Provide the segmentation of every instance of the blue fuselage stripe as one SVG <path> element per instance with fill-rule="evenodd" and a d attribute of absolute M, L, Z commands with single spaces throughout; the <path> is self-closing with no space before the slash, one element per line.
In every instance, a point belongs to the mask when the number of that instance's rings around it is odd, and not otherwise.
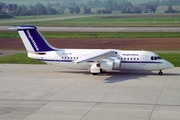
<path fill-rule="evenodd" d="M 121 63 L 139 63 L 152 64 L 160 64 L 163 62 L 151 61 L 121 61 Z M 59 60 L 45 59 L 36 59 L 41 61 L 48 62 L 48 61 L 51 62 L 71 62 L 74 60 Z M 95 62 L 93 61 L 86 61 L 89 62 Z"/>

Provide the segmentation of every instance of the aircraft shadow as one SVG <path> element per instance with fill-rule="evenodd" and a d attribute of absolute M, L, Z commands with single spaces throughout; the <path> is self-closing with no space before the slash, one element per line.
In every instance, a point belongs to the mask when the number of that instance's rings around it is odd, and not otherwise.
<path fill-rule="evenodd" d="M 87 71 L 82 71 L 76 70 L 78 71 L 73 71 L 69 70 L 71 71 L 67 70 L 69 71 L 65 70 L 67 71 L 57 71 L 55 72 L 62 73 L 66 73 L 70 74 L 68 73 L 72 74 L 70 73 L 75 74 L 83 74 L 92 75 Z"/>
<path fill-rule="evenodd" d="M 126 81 L 133 80 L 138 80 L 140 78 L 145 77 L 149 75 L 155 75 L 157 74 L 150 71 L 144 71 L 146 72 L 142 71 L 141 72 L 139 71 L 121 71 L 119 72 L 114 72 L 110 73 L 110 74 L 111 75 L 110 77 L 105 79 L 104 82 L 107 83 L 113 83 Z M 104 75 L 105 75 L 109 74 L 109 73 L 105 73 Z"/>
<path fill-rule="evenodd" d="M 157 72 L 145 71 L 119 71 L 121 72 L 117 71 L 107 72 L 103 72 L 95 76 L 91 75 L 91 73 L 89 71 L 85 71 L 81 70 L 82 71 L 77 70 L 79 71 L 55 71 L 58 72 L 62 73 L 79 74 L 90 75 L 93 77 L 100 76 L 105 76 L 109 77 L 103 80 L 105 84 L 106 83 L 112 83 L 121 82 L 129 80 L 139 80 L 137 79 L 142 78 L 150 75 L 154 76 L 161 77 L 161 76 L 162 75 L 158 75 L 158 70 Z M 174 73 L 164 73 L 162 76 L 175 76 L 180 76 L 180 74 Z"/>
<path fill-rule="evenodd" d="M 113 83 L 126 81 L 131 80 L 139 80 L 139 78 L 144 78 L 148 76 L 157 76 L 158 79 L 158 77 L 169 76 L 180 76 L 180 74 L 174 73 L 165 73 L 161 76 L 162 75 L 158 75 L 158 72 L 145 71 L 144 73 L 144 71 L 132 72 L 131 71 L 129 72 L 127 71 L 125 72 L 111 73 L 111 76 L 103 81 L 106 83 Z"/>

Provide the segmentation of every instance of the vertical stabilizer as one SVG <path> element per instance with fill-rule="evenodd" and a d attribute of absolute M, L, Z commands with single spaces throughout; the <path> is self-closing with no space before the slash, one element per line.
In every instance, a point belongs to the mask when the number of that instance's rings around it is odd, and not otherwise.
<path fill-rule="evenodd" d="M 35 26 L 21 26 L 17 27 L 13 27 L 9 29 L 17 29 L 18 32 L 24 44 L 27 51 L 30 52 L 39 52 L 52 51 L 57 49 L 53 47 L 52 47 L 41 34 Z"/>

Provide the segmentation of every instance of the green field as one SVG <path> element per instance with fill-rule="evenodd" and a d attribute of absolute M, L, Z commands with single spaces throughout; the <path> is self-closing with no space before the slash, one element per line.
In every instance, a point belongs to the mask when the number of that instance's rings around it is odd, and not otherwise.
<path fill-rule="evenodd" d="M 59 18 L 67 16 L 70 16 L 66 14 L 65 15 L 43 16 L 27 16 L 15 17 L 15 20 L 2 20 L 0 21 L 0 25 L 12 26 L 23 25 L 27 25 L 46 26 L 60 26 L 58 27 L 67 26 L 73 26 L 71 27 L 78 26 L 85 26 L 83 27 L 90 26 L 104 26 L 102 27 L 113 26 L 115 27 L 120 26 L 124 26 L 128 27 L 133 26 L 176 26 L 174 27 L 180 26 L 180 16 L 170 16 L 172 15 L 166 16 L 160 15 L 156 16 L 150 15 L 121 15 L 117 14 L 113 15 L 108 15 L 90 16 L 82 18 L 60 20 L 56 20 L 50 19 L 52 20 L 46 20 L 49 18 Z M 16 20 L 24 20 L 24 22 L 16 22 Z M 27 21 L 25 20 L 31 20 L 29 19 L 34 20 L 33 22 Z M 42 19 L 42 21 L 39 21 L 37 20 Z"/>
<path fill-rule="evenodd" d="M 179 38 L 180 36 L 180 34 L 178 33 L 141 33 L 84 33 L 74 32 L 76 33 L 65 32 L 61 33 L 57 32 L 44 32 L 42 33 L 45 37 L 46 38 L 91 38 L 89 37 L 94 38 L 150 38 L 154 37 L 155 38 L 161 38 L 159 37 L 166 38 Z M 26 57 L 28 56 L 24 53 L 20 54 L 17 54 L 9 56 L 1 57 L 0 58 L 0 63 L 15 63 L 20 64 L 18 63 L 25 64 L 43 64 L 43 63 Z M 179 52 L 173 53 L 175 52 L 168 52 L 170 53 L 165 52 L 161 52 L 159 53 L 157 52 L 160 56 L 165 59 L 171 62 L 176 66 L 180 67 L 180 64 L 179 59 L 180 61 L 180 56 Z M 18 34 L 16 34 L 18 33 L 13 31 L 9 32 L 5 31 L 7 32 L 1 32 L 0 34 L 0 38 L 20 38 Z"/>
<path fill-rule="evenodd" d="M 114 18 L 108 17 L 110 18 L 104 17 L 91 17 L 85 18 L 73 19 L 61 21 L 51 21 L 51 23 L 47 22 L 38 22 L 33 24 L 36 25 L 40 25 L 41 27 L 41 24 L 48 26 L 116 26 L 127 26 L 125 27 L 132 26 L 180 26 L 180 17 L 151 17 L 147 16 L 148 18 L 143 17 L 138 18 L 137 19 L 135 15 L 134 18 L 124 18 L 120 16 L 119 18 Z M 129 17 L 128 15 L 127 17 Z"/>
<path fill-rule="evenodd" d="M 176 17 L 171 17 L 173 16 L 167 17 L 157 17 L 153 16 L 143 17 L 138 17 L 134 16 L 130 18 L 128 17 L 133 15 L 123 15 L 123 18 L 121 15 L 117 15 L 121 17 L 117 18 L 112 18 L 112 14 L 111 17 L 107 17 L 107 15 L 101 15 L 103 16 L 95 17 L 82 18 L 67 20 L 58 20 L 54 21 L 50 20 L 51 21 L 35 22 L 28 22 L 14 23 L 14 21 L 11 21 L 13 22 L 7 24 L 3 24 L 4 25 L 27 25 L 50 26 L 180 26 L 180 16 Z M 158 32 L 159 33 L 154 32 L 150 33 L 142 32 L 138 33 L 126 32 L 121 33 L 117 32 L 113 33 L 95 33 L 75 32 L 42 32 L 43 36 L 46 38 L 180 38 L 180 35 L 177 31 L 176 33 L 172 32 L 168 33 Z M 32 62 L 32 59 L 27 58 L 26 54 L 15 54 L 17 55 L 2 57 L 0 59 L 0 63 L 24 63 L 33 64 L 37 62 L 36 60 Z M 178 62 L 180 57 L 180 55 L 176 53 L 160 53 L 161 56 L 165 59 L 171 62 L 176 66 L 180 66 L 180 62 Z M 16 31 L 1 31 L 0 34 L 0 38 L 20 38 Z M 60 16 L 29 16 L 27 17 L 16 17 L 15 20 L 20 20 L 24 19 L 25 20 L 37 18 L 37 19 L 41 19 L 54 17 L 55 18 Z M 0 25 L 2 25 L 2 23 L 4 22 L 0 21 Z M 22 61 L 18 59 L 22 57 Z"/>
<path fill-rule="evenodd" d="M 160 56 L 164 59 L 172 63 L 172 65 L 173 63 L 175 67 L 180 67 L 180 54 L 176 53 L 159 53 Z"/>
<path fill-rule="evenodd" d="M 42 32 L 43 36 L 46 38 L 150 38 L 154 37 L 155 38 L 179 38 L 180 36 L 180 34 L 178 33 L 141 33 L 87 33 L 73 32 L 75 33 L 67 32 L 62 32 L 64 33 L 56 32 Z M 35 60 L 28 58 L 26 54 L 24 53 L 20 54 L 18 54 L 2 57 L 0 57 L 0 63 L 8 63 L 25 64 L 43 64 L 43 63 L 36 60 Z M 174 53 L 172 52 L 169 53 L 165 52 L 160 52 L 159 55 L 163 58 L 171 62 L 176 66 L 180 67 L 180 61 L 179 63 L 180 57 L 180 56 L 179 52 Z M 4 31 L 0 32 L 0 38 L 20 38 L 16 31 L 12 31 Z"/>
<path fill-rule="evenodd" d="M 46 64 L 40 61 L 28 58 L 26 53 L 18 53 L 20 54 L 9 55 L 11 56 L 0 57 L 0 63 L 4 63 L 11 64 L 9 63 L 14 64 Z M 164 59 L 170 62 L 176 66 L 174 67 L 180 67 L 180 61 L 179 63 L 180 58 L 180 54 L 176 53 L 159 53 L 160 56 Z"/>
<path fill-rule="evenodd" d="M 0 63 L 6 63 L 11 64 L 9 63 L 16 64 L 46 64 L 40 61 L 29 58 L 28 58 L 26 53 L 18 53 L 20 54 L 9 55 L 11 56 L 0 57 Z"/>
<path fill-rule="evenodd" d="M 138 33 L 130 32 L 121 32 L 123 33 L 115 32 L 110 33 L 106 32 L 100 32 L 96 33 L 88 32 L 42 32 L 42 35 L 46 38 L 180 38 L 180 34 L 177 32 L 146 32 L 136 32 Z M 15 31 L 1 31 L 0 34 L 0 38 L 20 38 L 19 34 Z"/>

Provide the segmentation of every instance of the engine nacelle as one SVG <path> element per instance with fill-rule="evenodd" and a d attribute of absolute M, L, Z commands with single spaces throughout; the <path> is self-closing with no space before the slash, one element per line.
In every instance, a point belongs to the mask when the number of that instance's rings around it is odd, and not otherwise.
<path fill-rule="evenodd" d="M 100 68 L 106 71 L 112 71 L 113 69 L 113 62 L 111 61 L 107 61 L 100 63 Z"/>
<path fill-rule="evenodd" d="M 117 58 L 111 57 L 111 58 L 100 63 L 100 68 L 107 71 L 115 70 L 116 68 L 116 70 L 119 69 L 120 69 L 121 65 L 121 60 Z"/>
<path fill-rule="evenodd" d="M 90 71 L 93 75 L 97 75 L 96 74 L 101 72 L 101 70 L 110 71 L 114 70 L 114 69 L 118 70 L 116 69 L 120 69 L 121 65 L 121 60 L 120 59 L 111 57 L 112 58 L 107 59 L 104 59 L 104 61 L 100 63 L 95 63 L 91 65 Z"/>
<path fill-rule="evenodd" d="M 100 64 L 95 63 L 93 64 L 92 65 L 90 69 L 90 71 L 93 75 L 94 74 L 100 73 L 100 67 L 98 65 Z"/>
<path fill-rule="evenodd" d="M 112 59 L 112 60 L 114 64 L 113 65 L 113 69 L 120 69 L 121 65 L 121 60 L 119 59 Z"/>

